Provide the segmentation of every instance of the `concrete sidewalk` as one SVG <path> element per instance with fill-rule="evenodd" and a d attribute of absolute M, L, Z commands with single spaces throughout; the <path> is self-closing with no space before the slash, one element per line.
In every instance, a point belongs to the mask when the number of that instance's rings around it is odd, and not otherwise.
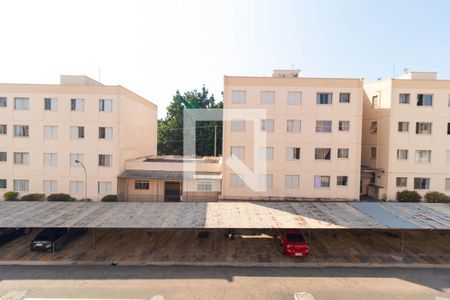
<path fill-rule="evenodd" d="M 421 231 L 407 232 L 404 236 L 404 251 L 401 252 L 400 236 L 382 231 L 356 231 L 341 230 L 313 232 L 310 237 L 310 255 L 306 257 L 286 257 L 281 254 L 279 244 L 266 234 L 250 235 L 255 232 L 242 232 L 243 236 L 231 240 L 224 238 L 225 231 L 212 231 L 199 236 L 199 231 L 195 230 L 104 230 L 97 229 L 68 245 L 63 251 L 55 253 L 38 253 L 29 251 L 29 244 L 38 231 L 0 247 L 0 264 L 5 265 L 121 265 L 153 265 L 157 266 L 178 265 L 201 266 L 237 266 L 241 267 L 256 266 L 279 267 L 379 267 L 450 268 L 450 236 L 441 231 Z"/>

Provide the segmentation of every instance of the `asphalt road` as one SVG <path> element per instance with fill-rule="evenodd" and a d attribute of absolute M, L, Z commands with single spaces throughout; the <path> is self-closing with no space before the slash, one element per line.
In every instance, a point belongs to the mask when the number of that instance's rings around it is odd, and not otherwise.
<path fill-rule="evenodd" d="M 0 266 L 0 298 L 14 300 L 26 292 L 25 299 L 36 298 L 137 299 L 159 300 L 185 299 L 253 299 L 294 299 L 293 294 L 297 292 L 306 292 L 311 294 L 315 300 L 387 300 L 391 299 L 426 300 L 450 300 L 450 269 L 437 269 L 337 268 L 261 268 L 205 267 L 148 267 L 94 266 Z"/>

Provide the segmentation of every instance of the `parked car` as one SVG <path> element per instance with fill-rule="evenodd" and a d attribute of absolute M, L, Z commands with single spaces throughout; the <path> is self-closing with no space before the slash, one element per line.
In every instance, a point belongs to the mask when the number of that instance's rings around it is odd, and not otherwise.
<path fill-rule="evenodd" d="M 62 250 L 65 245 L 72 239 L 77 237 L 87 232 L 87 229 L 81 228 L 68 229 L 62 228 L 48 228 L 41 231 L 32 241 L 30 247 L 31 251 L 49 251 L 49 252 Z"/>
<path fill-rule="evenodd" d="M 0 245 L 2 245 L 21 236 L 28 234 L 30 231 L 30 229 L 26 228 L 0 228 Z"/>
<path fill-rule="evenodd" d="M 280 230 L 275 232 L 275 237 L 279 242 L 281 246 L 282 252 L 284 255 L 291 256 L 307 256 L 309 252 L 309 247 L 301 231 L 296 229 L 288 229 L 284 230 Z"/>

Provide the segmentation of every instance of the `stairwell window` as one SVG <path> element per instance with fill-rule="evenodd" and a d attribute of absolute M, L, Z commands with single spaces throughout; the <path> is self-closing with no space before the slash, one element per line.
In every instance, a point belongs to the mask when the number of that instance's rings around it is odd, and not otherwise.
<path fill-rule="evenodd" d="M 377 133 L 377 123 L 378 122 L 374 121 L 372 123 L 371 121 L 370 129 L 370 133 Z"/>
<path fill-rule="evenodd" d="M 316 100 L 316 104 L 321 104 L 319 105 L 326 104 L 332 104 L 332 93 L 317 93 Z"/>
<path fill-rule="evenodd" d="M 102 112 L 112 112 L 112 99 L 99 99 L 99 111 Z"/>
<path fill-rule="evenodd" d="M 431 94 L 418 94 L 417 97 L 417 106 L 432 106 L 433 99 L 433 95 Z"/>

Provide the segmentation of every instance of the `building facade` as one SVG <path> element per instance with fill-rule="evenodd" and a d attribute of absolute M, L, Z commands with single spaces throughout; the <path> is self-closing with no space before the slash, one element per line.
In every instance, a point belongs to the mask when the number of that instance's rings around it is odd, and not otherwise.
<path fill-rule="evenodd" d="M 117 194 L 117 177 L 124 169 L 126 159 L 156 154 L 157 106 L 145 99 L 120 86 L 106 86 L 85 76 L 61 76 L 61 85 L 31 84 L 0 84 L 0 194 L 9 191 L 17 191 L 22 195 L 30 193 L 67 193 L 78 199 L 84 198 L 86 192 L 88 199 L 97 200 L 107 194 Z M 83 164 L 86 168 L 87 186 L 84 172 Z"/>
<path fill-rule="evenodd" d="M 241 200 L 359 200 L 360 184 L 362 107 L 363 92 L 361 79 L 300 78 L 297 71 L 275 70 L 272 77 L 224 77 L 224 105 L 226 117 L 224 121 L 223 138 L 223 178 L 221 198 Z M 232 156 L 243 162 L 250 172 L 241 172 L 230 166 L 229 160 Z M 255 133 L 265 135 L 266 142 L 262 145 L 255 143 Z M 255 109 L 264 114 L 263 120 L 250 117 Z"/>
<path fill-rule="evenodd" d="M 382 80 L 364 86 L 364 105 L 363 128 L 362 165 L 371 170 L 362 177 L 362 192 L 379 199 L 395 200 L 397 191 L 406 190 L 415 190 L 423 195 L 430 190 L 450 194 L 450 80 L 438 80 L 435 72 L 410 72 L 399 78 L 387 80 Z"/>

